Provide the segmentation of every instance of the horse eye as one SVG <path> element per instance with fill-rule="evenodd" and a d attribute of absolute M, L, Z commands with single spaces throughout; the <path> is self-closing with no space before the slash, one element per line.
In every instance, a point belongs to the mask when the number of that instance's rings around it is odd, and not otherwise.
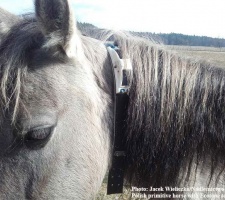
<path fill-rule="evenodd" d="M 45 146 L 49 140 L 51 136 L 54 129 L 54 127 L 48 127 L 44 128 L 36 128 L 27 132 L 25 136 L 25 140 L 24 141 L 27 147 L 33 149 L 41 148 Z"/>

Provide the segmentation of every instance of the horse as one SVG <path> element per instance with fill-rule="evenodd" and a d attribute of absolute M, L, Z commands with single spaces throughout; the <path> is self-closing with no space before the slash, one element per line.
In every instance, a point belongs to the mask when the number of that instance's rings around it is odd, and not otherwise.
<path fill-rule="evenodd" d="M 114 80 L 111 59 L 103 40 L 97 40 L 84 35 L 77 29 L 76 22 L 70 4 L 67 0 L 35 0 L 35 17 L 17 18 L 13 24 L 7 24 L 7 31 L 1 36 L 0 51 L 0 131 L 0 199 L 93 199 L 98 191 L 105 175 L 112 162 L 114 119 Z M 224 182 L 225 128 L 225 69 L 202 62 L 198 62 L 180 57 L 160 46 L 146 40 L 120 33 L 113 36 L 115 44 L 119 47 L 122 58 L 129 58 L 133 68 L 132 74 L 129 78 L 129 101 L 125 123 L 127 127 L 124 134 L 124 140 L 126 155 L 125 182 L 135 188 L 146 189 L 151 195 L 151 190 L 173 188 L 172 193 L 186 195 L 189 191 L 184 188 L 192 188 L 192 192 L 198 194 L 193 188 L 205 188 L 204 195 L 211 194 L 210 188 L 217 189 L 217 194 L 223 193 Z"/>

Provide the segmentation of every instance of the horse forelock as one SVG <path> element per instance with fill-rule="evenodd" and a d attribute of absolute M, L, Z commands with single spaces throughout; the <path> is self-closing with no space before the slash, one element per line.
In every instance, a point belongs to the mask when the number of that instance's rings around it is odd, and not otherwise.
<path fill-rule="evenodd" d="M 7 34 L 4 35 L 0 44 L 0 68 L 1 74 L 0 78 L 1 92 L 1 102 L 3 107 L 7 109 L 10 107 L 14 107 L 11 109 L 12 115 L 12 124 L 16 119 L 17 112 L 19 106 L 22 81 L 28 69 L 29 64 L 31 55 L 33 50 L 40 48 L 43 43 L 43 37 L 40 32 L 37 28 L 37 23 L 32 19 L 26 19 L 19 22 L 10 29 Z"/>
<path fill-rule="evenodd" d="M 37 60 L 41 63 L 42 61 L 46 65 L 50 64 L 53 62 L 61 62 L 65 63 L 67 60 L 64 55 L 61 57 L 56 53 L 55 49 L 51 51 L 51 48 L 58 48 L 57 46 L 53 47 L 54 45 L 49 46 L 46 42 L 49 39 L 45 37 L 41 31 L 38 23 L 35 18 L 32 18 L 32 15 L 27 15 L 13 26 L 10 29 L 1 39 L 0 44 L 0 59 L 1 63 L 0 67 L 1 73 L 0 79 L 1 93 L 1 105 L 4 109 L 13 108 L 11 111 L 12 113 L 12 123 L 16 122 L 16 118 L 21 100 L 20 97 L 21 91 L 21 87 L 24 85 L 23 80 L 27 75 L 27 71 L 31 70 L 33 63 L 33 61 Z M 86 57 L 89 62 L 94 66 L 102 65 L 106 57 L 106 53 L 102 54 L 101 52 L 102 48 L 96 48 L 95 45 L 99 47 L 99 44 L 103 46 L 105 45 L 102 42 L 84 37 L 82 38 L 83 46 L 86 51 Z M 99 85 L 102 89 L 108 93 L 111 93 L 112 88 L 111 86 L 107 87 L 102 78 L 101 81 L 98 77 L 98 73 L 107 73 L 103 75 L 106 76 L 110 79 L 111 75 L 107 74 L 111 72 L 106 71 L 101 68 L 97 67 L 93 67 L 93 72 L 96 76 L 96 80 Z M 63 53 L 60 48 L 60 53 Z"/>

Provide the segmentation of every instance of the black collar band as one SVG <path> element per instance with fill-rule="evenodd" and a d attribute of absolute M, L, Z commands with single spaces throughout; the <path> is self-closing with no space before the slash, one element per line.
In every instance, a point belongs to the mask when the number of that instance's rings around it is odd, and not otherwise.
<path fill-rule="evenodd" d="M 107 194 L 123 193 L 124 172 L 125 172 L 126 165 L 125 138 L 125 133 L 127 125 L 126 122 L 128 105 L 129 103 L 129 83 L 127 74 L 131 72 L 132 68 L 129 59 L 120 59 L 119 55 L 120 54 L 116 52 L 120 49 L 112 44 L 106 44 L 112 62 L 114 78 L 114 132 L 113 147 L 113 151 L 111 167 L 109 171 L 108 177 Z"/>

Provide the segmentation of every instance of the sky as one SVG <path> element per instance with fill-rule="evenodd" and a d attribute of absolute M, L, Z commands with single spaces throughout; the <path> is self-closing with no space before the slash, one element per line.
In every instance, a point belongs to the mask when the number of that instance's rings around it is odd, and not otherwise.
<path fill-rule="evenodd" d="M 73 10 L 78 21 L 91 23 L 101 28 L 105 28 L 117 30 L 142 31 L 160 33 L 179 33 L 191 35 L 195 35 L 225 38 L 225 21 L 224 0 L 71 0 Z M 0 7 L 1 7 L 13 13 L 18 14 L 29 12 L 34 12 L 33 5 L 33 0 L 0 0 Z"/>

